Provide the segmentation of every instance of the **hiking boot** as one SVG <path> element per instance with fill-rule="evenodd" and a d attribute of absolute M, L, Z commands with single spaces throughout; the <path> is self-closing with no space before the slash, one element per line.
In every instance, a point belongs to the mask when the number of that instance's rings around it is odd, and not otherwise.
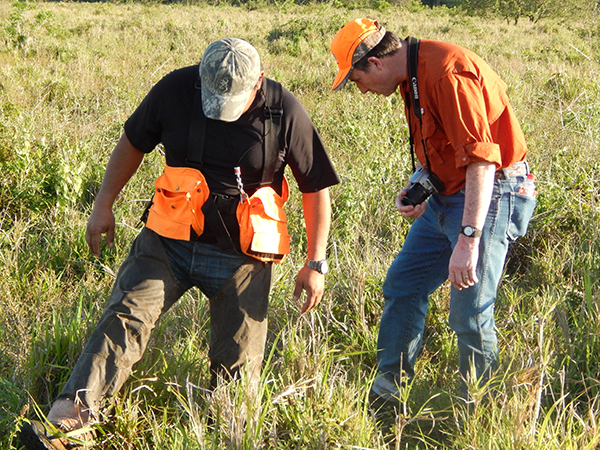
<path fill-rule="evenodd" d="M 397 422 L 398 415 L 405 415 L 406 411 L 406 407 L 404 403 L 399 401 L 397 397 L 389 396 L 383 397 L 371 390 L 369 393 L 369 407 L 374 417 L 376 426 L 379 428 L 386 443 L 395 438 L 395 429 Z"/>
<path fill-rule="evenodd" d="M 59 438 L 54 438 L 51 434 L 50 436 L 42 423 L 36 420 L 29 422 L 23 422 L 20 430 L 18 431 L 17 436 L 21 444 L 28 450 L 66 450 L 67 448 L 60 440 Z"/>
<path fill-rule="evenodd" d="M 96 433 L 90 428 L 92 417 L 88 410 L 72 400 L 57 400 L 49 413 L 45 423 L 37 420 L 24 421 L 17 435 L 22 445 L 28 450 L 68 450 L 76 448 L 92 446 Z"/>
<path fill-rule="evenodd" d="M 68 450 L 85 447 L 89 447 L 92 442 L 94 435 L 93 431 L 88 429 L 81 429 L 81 434 L 75 431 L 61 430 L 60 427 L 53 425 L 46 426 L 41 422 L 34 420 L 23 422 L 21 428 L 17 434 L 20 443 L 28 450 Z M 69 437 L 66 436 L 67 432 Z"/>

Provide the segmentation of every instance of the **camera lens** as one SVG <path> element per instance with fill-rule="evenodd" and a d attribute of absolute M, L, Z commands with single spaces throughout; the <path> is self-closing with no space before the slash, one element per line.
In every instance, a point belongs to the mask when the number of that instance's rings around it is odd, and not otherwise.
<path fill-rule="evenodd" d="M 406 193 L 404 197 L 400 200 L 402 204 L 408 206 L 414 206 L 422 203 L 429 197 L 430 193 L 426 190 L 424 186 L 420 184 L 414 184 Z"/>

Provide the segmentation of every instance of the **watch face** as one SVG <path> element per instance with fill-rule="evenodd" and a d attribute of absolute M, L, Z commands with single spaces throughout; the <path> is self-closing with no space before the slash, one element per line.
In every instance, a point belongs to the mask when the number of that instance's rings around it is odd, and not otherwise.
<path fill-rule="evenodd" d="M 480 237 L 481 235 L 481 230 L 478 229 L 472 226 L 466 225 L 468 226 L 463 226 L 461 230 L 462 234 L 463 234 L 468 237 Z"/>

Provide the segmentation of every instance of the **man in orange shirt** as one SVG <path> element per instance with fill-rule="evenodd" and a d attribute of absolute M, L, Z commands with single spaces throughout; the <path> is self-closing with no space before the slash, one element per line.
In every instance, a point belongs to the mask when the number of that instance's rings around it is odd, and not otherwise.
<path fill-rule="evenodd" d="M 339 70 L 332 89 L 341 89 L 349 79 L 363 92 L 389 96 L 399 90 L 405 100 L 405 112 L 409 125 L 414 174 L 396 198 L 396 207 L 405 217 L 415 219 L 402 249 L 389 269 L 383 288 L 384 304 L 378 339 L 378 374 L 371 388 L 370 401 L 374 409 L 400 407 L 399 392 L 405 382 L 412 380 L 416 358 L 420 349 L 430 294 L 448 279 L 451 284 L 449 323 L 458 338 L 460 372 L 464 396 L 468 397 L 468 385 L 487 380 L 497 365 L 497 341 L 494 326 L 494 303 L 508 248 L 509 242 L 524 235 L 535 206 L 535 185 L 525 159 L 527 150 L 523 134 L 506 96 L 506 85 L 479 56 L 456 45 L 432 40 L 400 39 L 373 20 L 357 19 L 347 23 L 332 40 L 331 51 L 336 58 Z"/>

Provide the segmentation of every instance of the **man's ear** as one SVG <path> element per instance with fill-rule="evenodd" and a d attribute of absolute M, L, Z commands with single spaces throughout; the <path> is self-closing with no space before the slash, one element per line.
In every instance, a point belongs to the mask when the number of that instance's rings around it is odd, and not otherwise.
<path fill-rule="evenodd" d="M 256 86 L 257 91 L 261 87 L 265 72 L 263 70 L 260 74 L 258 81 L 256 85 Z"/>
<path fill-rule="evenodd" d="M 373 56 L 372 56 L 368 58 L 368 62 L 378 69 L 381 69 L 383 65 L 382 61 L 380 58 Z"/>

